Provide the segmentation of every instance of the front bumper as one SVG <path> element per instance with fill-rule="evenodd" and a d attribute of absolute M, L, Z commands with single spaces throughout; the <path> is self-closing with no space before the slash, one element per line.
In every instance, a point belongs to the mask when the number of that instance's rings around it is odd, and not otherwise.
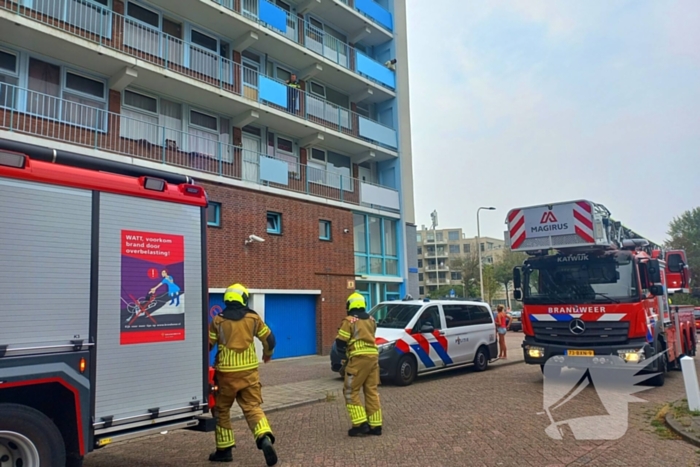
<path fill-rule="evenodd" d="M 380 378 L 390 380 L 395 378 L 397 374 L 399 360 L 403 354 L 394 347 L 380 352 L 379 357 Z"/>
<path fill-rule="evenodd" d="M 567 356 L 567 351 L 572 350 L 592 350 L 595 356 L 612 356 L 616 357 L 620 355 L 620 351 L 628 351 L 640 349 L 644 358 L 639 360 L 642 362 L 646 359 L 651 358 L 655 352 L 654 348 L 644 339 L 637 339 L 631 340 L 623 344 L 610 345 L 574 346 L 554 344 L 538 342 L 532 336 L 526 336 L 522 344 L 525 363 L 544 365 L 551 357 L 565 357 L 557 360 L 566 361 L 568 366 L 575 365 L 576 359 L 579 358 L 583 365 L 589 360 L 585 358 Z"/>

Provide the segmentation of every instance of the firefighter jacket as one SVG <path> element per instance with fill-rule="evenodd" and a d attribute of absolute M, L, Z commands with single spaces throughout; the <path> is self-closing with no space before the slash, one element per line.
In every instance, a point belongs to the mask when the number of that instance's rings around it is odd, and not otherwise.
<path fill-rule="evenodd" d="M 336 348 L 340 354 L 346 353 L 348 358 L 361 355 L 378 355 L 378 351 L 375 339 L 375 335 L 377 326 L 375 320 L 364 311 L 359 312 L 354 311 L 343 320 L 336 339 Z"/>
<path fill-rule="evenodd" d="M 256 312 L 237 303 L 226 307 L 221 314 L 214 317 L 209 327 L 209 340 L 211 346 L 218 345 L 216 364 L 216 370 L 222 372 L 234 372 L 255 369 L 259 366 L 254 340 L 257 337 L 262 343 L 264 356 L 271 356 L 275 346 L 275 338 L 272 332 Z"/>

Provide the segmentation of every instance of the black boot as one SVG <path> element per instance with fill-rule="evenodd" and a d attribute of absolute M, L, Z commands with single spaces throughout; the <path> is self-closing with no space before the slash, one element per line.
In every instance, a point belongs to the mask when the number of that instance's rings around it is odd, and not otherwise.
<path fill-rule="evenodd" d="M 382 432 L 382 427 L 380 426 L 376 426 L 378 427 L 371 427 L 368 434 L 376 436 L 381 436 Z"/>
<path fill-rule="evenodd" d="M 369 433 L 370 429 L 369 425 L 366 422 L 356 427 L 351 428 L 348 432 L 348 435 L 352 437 L 360 436 Z"/>
<path fill-rule="evenodd" d="M 274 441 L 274 437 L 270 434 L 266 434 L 260 438 L 257 442 L 258 448 L 262 450 L 267 464 L 267 466 L 275 466 L 278 460 L 276 452 L 273 447 Z"/>
<path fill-rule="evenodd" d="M 214 453 L 210 454 L 209 461 L 216 462 L 232 462 L 233 460 L 232 452 L 232 448 L 231 447 L 221 450 L 217 449 Z"/>

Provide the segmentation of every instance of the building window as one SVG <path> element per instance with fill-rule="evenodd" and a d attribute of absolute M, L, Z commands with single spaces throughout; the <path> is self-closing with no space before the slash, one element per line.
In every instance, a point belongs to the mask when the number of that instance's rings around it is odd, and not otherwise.
<path fill-rule="evenodd" d="M 444 239 L 443 232 L 436 232 L 437 241 L 440 242 L 442 242 Z"/>
<path fill-rule="evenodd" d="M 424 275 L 423 273 L 419 273 L 418 281 L 419 280 L 421 283 L 424 279 Z"/>
<path fill-rule="evenodd" d="M 136 140 L 145 140 L 156 145 L 164 145 L 171 149 L 178 150 L 185 150 L 186 140 L 183 136 L 183 116 L 182 105 L 168 100 L 139 91 L 128 89 L 123 92 L 120 122 L 120 137 Z"/>
<path fill-rule="evenodd" d="M 326 220 L 320 220 L 319 223 L 319 237 L 321 240 L 325 240 L 330 241 L 331 239 L 331 222 Z"/>
<path fill-rule="evenodd" d="M 417 253 L 418 255 L 422 255 L 422 247 L 418 247 L 417 249 Z"/>
<path fill-rule="evenodd" d="M 471 249 L 470 248 L 470 244 L 464 244 L 463 247 L 463 252 L 466 253 L 470 253 Z"/>
<path fill-rule="evenodd" d="M 460 239 L 459 231 L 449 231 L 448 234 L 448 240 L 451 241 L 459 241 Z"/>
<path fill-rule="evenodd" d="M 0 51 L 0 107 L 16 109 L 18 92 L 16 87 L 19 81 L 19 55 L 1 50 Z"/>
<path fill-rule="evenodd" d="M 461 272 L 451 272 L 451 280 L 461 280 Z"/>
<path fill-rule="evenodd" d="M 485 250 L 485 245 L 484 243 L 480 243 L 480 248 L 481 252 L 484 252 Z"/>
<path fill-rule="evenodd" d="M 389 283 L 391 284 L 384 284 L 384 300 L 391 301 L 400 300 L 400 284 Z"/>
<path fill-rule="evenodd" d="M 460 252 L 460 246 L 458 245 L 449 245 L 449 253 L 452 254 L 459 254 Z"/>
<path fill-rule="evenodd" d="M 351 162 L 349 158 L 333 152 L 315 148 L 313 148 L 308 163 L 307 177 L 309 182 L 325 185 L 330 187 L 347 191 L 353 191 L 355 186 L 351 177 Z"/>
<path fill-rule="evenodd" d="M 395 220 L 360 214 L 354 214 L 355 269 L 356 273 L 378 275 L 399 276 L 398 263 L 397 236 L 397 228 Z"/>
<path fill-rule="evenodd" d="M 422 243 L 422 236 L 419 232 L 417 235 L 417 243 Z"/>
<path fill-rule="evenodd" d="M 73 125 L 106 132 L 107 122 L 107 104 L 106 91 L 107 87 L 105 81 L 93 78 L 68 70 L 64 67 L 30 57 L 27 63 L 27 78 L 26 109 L 29 113 L 49 119 L 56 120 Z"/>
<path fill-rule="evenodd" d="M 284 161 L 288 163 L 288 170 L 290 174 L 299 175 L 299 160 L 297 146 L 291 138 L 287 138 L 272 132 L 268 132 L 268 137 L 267 156 Z"/>
<path fill-rule="evenodd" d="M 281 213 L 269 212 L 267 214 L 267 232 L 274 234 L 281 234 L 282 230 L 281 229 Z"/>
<path fill-rule="evenodd" d="M 424 295 L 424 288 L 423 286 L 419 286 L 419 295 Z"/>
<path fill-rule="evenodd" d="M 423 268 L 423 261 L 422 259 L 418 259 L 418 268 Z"/>
<path fill-rule="evenodd" d="M 207 225 L 211 227 L 221 227 L 221 204 L 217 202 L 210 202 L 207 208 Z"/>

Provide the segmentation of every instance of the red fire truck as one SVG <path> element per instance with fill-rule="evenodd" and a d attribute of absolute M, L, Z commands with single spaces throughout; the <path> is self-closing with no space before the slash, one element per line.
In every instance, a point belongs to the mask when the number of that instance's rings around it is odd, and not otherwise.
<path fill-rule="evenodd" d="M 84 454 L 114 442 L 180 428 L 212 430 L 208 401 L 210 395 L 207 328 L 206 192 L 188 177 L 0 139 L 0 367 L 0 466 L 80 467 Z"/>
<path fill-rule="evenodd" d="M 672 368 L 680 368 L 680 356 L 696 354 L 696 331 L 692 308 L 669 305 L 668 296 L 670 292 L 688 290 L 690 277 L 684 251 L 664 249 L 612 219 L 606 207 L 587 200 L 578 200 L 514 209 L 509 212 L 507 218 L 510 250 L 529 254 L 529 258 L 513 272 L 515 299 L 523 301 L 522 324 L 525 337 L 522 345 L 526 363 L 543 365 L 551 358 L 573 357 L 618 356 L 625 361 L 639 363 L 656 355 L 663 354 L 645 367 L 645 371 L 659 373 L 648 381 L 657 387 L 664 384 L 665 372 Z"/>

